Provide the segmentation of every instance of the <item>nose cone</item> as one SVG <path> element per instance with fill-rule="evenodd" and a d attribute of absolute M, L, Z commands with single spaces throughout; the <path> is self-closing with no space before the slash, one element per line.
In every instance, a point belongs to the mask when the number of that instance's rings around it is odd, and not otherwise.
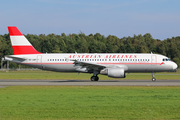
<path fill-rule="evenodd" d="M 178 67 L 176 63 L 173 62 L 173 70 L 177 69 L 177 67 Z"/>

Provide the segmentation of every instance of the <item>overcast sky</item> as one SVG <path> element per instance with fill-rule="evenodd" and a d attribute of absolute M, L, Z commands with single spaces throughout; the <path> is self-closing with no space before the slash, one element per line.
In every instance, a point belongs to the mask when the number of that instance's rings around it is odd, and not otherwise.
<path fill-rule="evenodd" d="M 130 36 L 141 34 L 150 33 L 154 39 L 159 39 L 164 40 L 164 39 L 173 37 L 180 36 L 180 0 L 0 0 L 0 34 L 2 35 L 8 33 L 7 26 L 17 26 L 23 34 L 50 34 L 52 33 L 57 34 L 66 33 L 64 34 L 80 33 L 80 31 L 87 35 L 91 34 L 100 33 L 106 37 L 109 35 L 114 35 L 120 38 Z"/>

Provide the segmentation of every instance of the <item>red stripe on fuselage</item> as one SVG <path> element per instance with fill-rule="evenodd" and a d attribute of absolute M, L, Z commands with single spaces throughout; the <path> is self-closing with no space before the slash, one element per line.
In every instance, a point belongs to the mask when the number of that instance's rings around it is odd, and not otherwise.
<path fill-rule="evenodd" d="M 149 65 L 153 64 L 156 65 L 160 65 L 160 63 L 96 63 L 99 64 L 115 64 L 119 65 L 117 64 L 126 65 L 128 64 L 133 65 Z M 23 64 L 74 64 L 72 63 L 20 63 Z"/>
<path fill-rule="evenodd" d="M 28 54 L 43 54 L 39 52 L 32 46 L 12 46 L 14 54 L 15 55 Z"/>
<path fill-rule="evenodd" d="M 17 29 L 18 28 L 14 26 L 10 26 L 8 27 L 9 35 L 12 36 L 23 36 L 23 34 Z"/>

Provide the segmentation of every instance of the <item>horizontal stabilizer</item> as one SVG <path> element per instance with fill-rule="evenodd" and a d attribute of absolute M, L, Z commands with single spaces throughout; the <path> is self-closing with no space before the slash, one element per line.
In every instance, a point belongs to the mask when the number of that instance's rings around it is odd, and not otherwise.
<path fill-rule="evenodd" d="M 10 61 L 25 61 L 27 59 L 25 58 L 18 57 L 16 56 L 6 55 L 4 58 L 5 60 Z"/>

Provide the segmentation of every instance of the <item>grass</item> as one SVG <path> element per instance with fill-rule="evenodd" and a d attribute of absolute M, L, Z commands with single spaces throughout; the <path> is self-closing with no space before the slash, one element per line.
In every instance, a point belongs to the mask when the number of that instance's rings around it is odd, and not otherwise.
<path fill-rule="evenodd" d="M 121 119 L 126 120 L 133 119 L 158 120 L 175 119 L 180 119 L 180 87 L 134 87 L 102 86 L 13 86 L 9 87 L 0 89 L 0 119 L 3 120 L 26 120 L 55 120 L 59 119 L 66 120 L 92 120 L 96 119 L 101 120 L 114 120 Z"/>
<path fill-rule="evenodd" d="M 0 74 L 0 79 L 56 79 L 73 80 L 89 80 L 92 75 L 93 74 L 83 73 L 79 73 L 81 74 L 75 73 L 71 73 L 57 72 L 43 71 L 40 70 L 36 71 L 1 71 Z M 127 77 L 125 78 L 118 78 L 118 79 L 135 80 L 142 80 L 140 79 L 146 80 L 150 80 L 152 77 L 151 73 L 132 73 L 128 74 L 127 72 Z M 175 73 L 173 72 L 169 72 L 171 73 L 159 73 L 155 74 L 156 79 L 169 80 L 179 80 L 180 78 L 180 74 L 179 72 Z M 104 75 L 98 75 L 101 81 L 102 80 L 118 80 L 114 78 L 109 78 L 108 76 Z"/>

